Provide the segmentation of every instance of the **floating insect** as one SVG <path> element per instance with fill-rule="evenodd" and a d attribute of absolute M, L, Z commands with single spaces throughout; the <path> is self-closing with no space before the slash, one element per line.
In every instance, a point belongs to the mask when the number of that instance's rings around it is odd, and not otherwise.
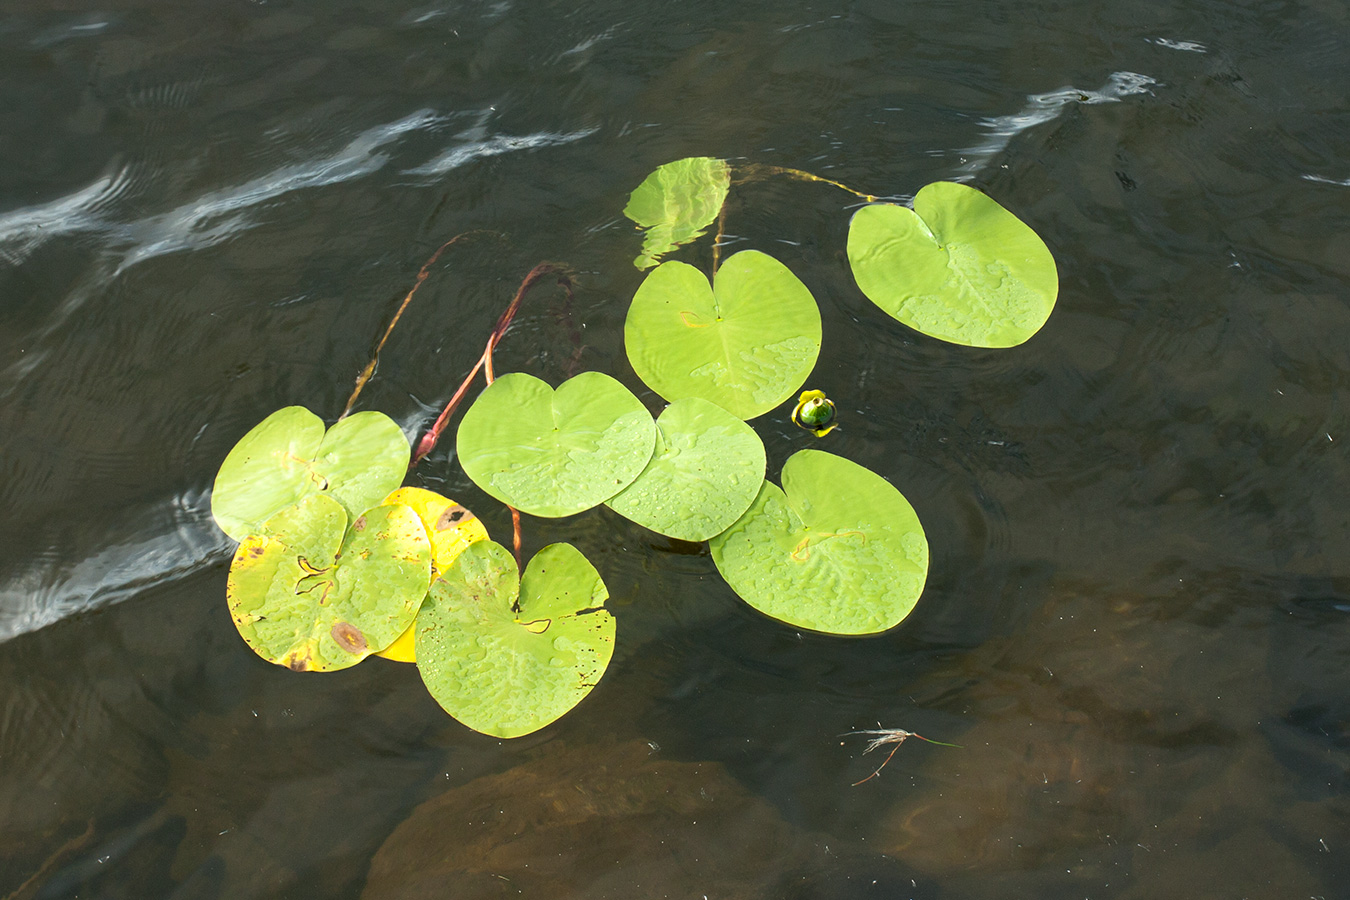
<path fill-rule="evenodd" d="M 868 745 L 864 750 L 865 754 L 887 744 L 895 745 L 884 761 L 871 775 L 851 785 L 858 786 L 879 776 L 901 745 L 910 737 L 936 745 L 964 749 L 961 745 L 936 741 L 902 729 L 882 729 L 879 725 L 878 729 L 849 732 L 840 736 L 862 735 L 870 737 Z"/>

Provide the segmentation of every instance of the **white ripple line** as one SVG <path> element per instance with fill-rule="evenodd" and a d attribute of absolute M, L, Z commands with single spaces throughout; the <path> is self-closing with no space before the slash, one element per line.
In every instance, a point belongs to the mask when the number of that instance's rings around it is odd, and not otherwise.
<path fill-rule="evenodd" d="M 496 156 L 516 151 L 568 144 L 585 138 L 597 132 L 598 126 L 565 133 L 541 132 L 522 136 L 498 135 L 488 139 L 459 145 L 448 149 L 423 165 L 402 171 L 407 175 L 430 176 L 440 175 L 480 158 Z"/>
<path fill-rule="evenodd" d="M 85 232 L 101 233 L 112 249 L 123 251 L 121 260 L 112 273 L 114 277 L 138 262 L 171 252 L 208 248 L 257 223 L 246 212 L 291 192 L 348 181 L 373 173 L 385 165 L 388 155 L 378 151 L 407 132 L 430 127 L 446 118 L 423 109 L 394 122 L 365 130 L 334 154 L 318 160 L 285 166 L 234 187 L 209 192 L 169 211 L 126 223 L 113 222 L 104 210 L 126 191 L 129 179 L 125 165 L 113 175 L 106 175 L 66 197 L 0 214 L 0 259 L 16 265 L 43 243 L 55 237 Z"/>
<path fill-rule="evenodd" d="M 1159 46 L 1184 52 L 1207 53 L 1207 48 L 1204 44 L 1194 41 L 1180 41 L 1159 37 L 1151 40 L 1151 42 Z"/>
<path fill-rule="evenodd" d="M 1001 153 L 1015 136 L 1057 118 L 1068 105 L 1076 103 L 1088 105 L 1119 102 L 1127 96 L 1150 93 L 1152 87 L 1161 83 L 1148 76 L 1126 71 L 1112 73 L 1099 90 L 1085 90 L 1070 86 L 1044 93 L 1029 96 L 1027 104 L 1016 114 L 985 119 L 982 124 L 991 132 L 987 139 L 976 146 L 960 151 L 966 160 L 958 169 L 957 181 L 969 181 L 996 156 Z"/>
<path fill-rule="evenodd" d="M 153 257 L 182 250 L 199 250 L 215 245 L 254 225 L 245 212 L 292 192 L 350 181 L 377 172 L 388 160 L 388 155 L 378 151 L 406 133 L 431 126 L 444 119 L 428 110 L 422 110 L 394 122 L 362 132 L 339 151 L 324 159 L 286 166 L 232 188 L 211 192 L 166 213 L 144 219 L 118 229 L 131 247 L 114 273 L 120 274 L 132 265 Z"/>
<path fill-rule="evenodd" d="M 82 232 L 99 231 L 107 228 L 101 210 L 126 191 L 128 184 L 128 167 L 122 166 L 111 174 L 104 175 L 71 194 L 48 203 L 35 205 L 0 214 L 0 260 L 17 266 L 41 244 L 54 237 Z"/>
<path fill-rule="evenodd" d="M 71 561 L 43 555 L 0 584 L 0 644 L 22 633 L 39 629 L 68 616 L 122 600 L 155 585 L 180 578 L 230 556 L 232 544 L 215 525 L 210 512 L 210 492 L 193 492 L 173 497 L 167 504 L 157 503 L 138 510 L 127 521 L 155 520 L 169 527 L 103 547 L 78 560 Z"/>

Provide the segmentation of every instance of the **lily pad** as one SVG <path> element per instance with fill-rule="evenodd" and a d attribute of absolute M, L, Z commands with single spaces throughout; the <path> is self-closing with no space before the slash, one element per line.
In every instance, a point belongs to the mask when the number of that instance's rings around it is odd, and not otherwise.
<path fill-rule="evenodd" d="M 753 429 L 717 405 L 698 398 L 685 398 L 672 403 L 657 419 L 657 445 L 651 460 L 638 479 L 606 503 L 612 510 L 655 532 L 691 542 L 704 541 L 726 529 L 742 515 L 754 499 L 765 473 L 765 448 Z"/>
<path fill-rule="evenodd" d="M 884 204 L 863 207 L 852 217 L 846 250 L 857 285 L 868 298 L 897 320 L 927 335 L 961 345 L 991 348 L 1011 347 L 1025 342 L 1045 324 L 1057 300 L 1058 278 L 1054 258 L 1037 233 L 988 196 L 961 183 L 939 182 L 925 186 L 914 198 L 914 208 Z"/>
<path fill-rule="evenodd" d="M 642 252 L 634 261 L 636 268 L 643 269 L 656 265 L 662 255 L 702 235 L 707 227 L 716 219 L 729 191 L 731 170 L 724 160 L 705 157 L 695 157 L 675 161 L 657 168 L 632 193 L 624 211 L 625 215 L 646 230 Z"/>
<path fill-rule="evenodd" d="M 782 471 L 782 489 L 766 481 L 749 509 L 731 528 L 709 541 L 713 559 L 724 578 L 742 599 L 761 612 L 794 626 L 834 634 L 873 634 L 892 628 L 912 611 L 922 592 L 928 568 L 928 545 L 921 525 L 910 503 L 883 478 L 856 463 L 822 451 L 802 450 L 790 457 Z"/>
<path fill-rule="evenodd" d="M 446 573 L 433 584 L 416 626 L 416 652 L 419 670 L 430 693 L 448 713 L 471 729 L 505 739 L 538 731 L 576 706 L 595 686 L 611 660 L 615 637 L 615 620 L 603 606 L 609 594 L 598 573 L 578 550 L 566 543 L 548 545 L 531 560 L 521 581 L 509 549 L 487 540 L 468 546 Z"/>
<path fill-rule="evenodd" d="M 650 414 L 630 391 L 613 378 L 598 372 L 585 372 L 565 382 L 555 391 L 540 379 L 521 373 L 504 374 L 484 390 L 463 418 L 458 433 L 457 454 L 466 473 L 484 491 L 507 504 L 532 515 L 554 517 L 572 515 L 604 502 L 637 479 L 653 453 L 656 429 Z"/>
<path fill-rule="evenodd" d="M 380 506 L 366 511 L 347 527 L 348 517 L 341 504 L 327 495 L 311 495 L 267 520 L 256 535 L 245 536 L 234 557 L 227 582 L 227 600 L 231 615 L 243 639 L 264 659 L 297 671 L 324 671 L 346 668 L 393 642 L 411 623 L 426 594 L 430 577 L 431 547 L 418 515 L 405 506 Z"/>
<path fill-rule="evenodd" d="M 402 487 L 387 496 L 382 505 L 403 505 L 413 510 L 422 522 L 430 540 L 432 556 L 431 563 L 431 580 L 438 578 L 468 545 L 489 538 L 481 521 L 465 507 L 433 491 L 415 487 Z M 414 622 L 391 644 L 375 655 L 391 660 L 410 663 L 415 662 Z"/>
<path fill-rule="evenodd" d="M 372 411 L 360 412 L 340 421 L 325 433 L 323 422 L 308 409 L 292 406 L 276 411 L 248 432 L 230 451 L 217 474 L 212 495 L 212 513 L 218 525 L 229 537 L 240 541 L 259 530 L 266 519 L 314 494 L 331 495 L 353 517 L 377 503 L 404 480 L 410 456 L 410 445 L 398 425 L 386 415 Z"/>
<path fill-rule="evenodd" d="M 819 308 L 809 290 L 785 265 L 759 251 L 742 251 L 726 259 L 712 283 L 696 268 L 677 261 L 666 262 L 649 274 L 634 296 L 625 324 L 625 347 L 630 361 L 641 380 L 668 401 L 695 396 L 715 403 L 742 419 L 750 419 L 769 411 L 793 395 L 813 369 L 820 350 L 822 330 Z"/>

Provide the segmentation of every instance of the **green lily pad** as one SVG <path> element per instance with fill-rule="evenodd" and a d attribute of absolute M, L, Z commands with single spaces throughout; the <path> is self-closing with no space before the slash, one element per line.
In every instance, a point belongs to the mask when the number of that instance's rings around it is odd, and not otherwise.
<path fill-rule="evenodd" d="M 623 213 L 646 231 L 642 252 L 633 262 L 638 269 L 646 269 L 657 264 L 660 256 L 702 235 L 705 229 L 716 219 L 729 191 L 731 170 L 724 160 L 705 157 L 695 157 L 675 161 L 657 168 L 632 193 Z"/>
<path fill-rule="evenodd" d="M 922 188 L 914 199 L 914 208 L 882 204 L 863 207 L 852 217 L 846 250 L 857 285 L 868 298 L 897 320 L 927 335 L 961 345 L 991 348 L 1011 347 L 1025 342 L 1043 326 L 1055 305 L 1058 289 L 1057 269 L 1050 251 L 1034 231 L 988 196 L 961 183 L 937 182 Z"/>
<path fill-rule="evenodd" d="M 749 509 L 731 528 L 709 541 L 713 559 L 724 578 L 742 599 L 761 612 L 794 626 L 834 634 L 873 634 L 892 628 L 912 611 L 924 587 L 928 566 L 928 545 L 921 525 L 910 503 L 883 478 L 856 463 L 822 451 L 802 450 L 791 456 L 782 469 L 783 490 L 766 481 Z"/>
<path fill-rule="evenodd" d="M 692 542 L 704 541 L 726 529 L 742 515 L 754 499 L 765 474 L 765 449 L 755 430 L 717 405 L 698 398 L 686 398 L 673 402 L 657 419 L 657 445 L 651 460 L 639 478 L 605 504 L 632 521 L 658 533 Z"/>
<path fill-rule="evenodd" d="M 814 366 L 820 350 L 822 330 L 819 308 L 809 290 L 780 262 L 758 251 L 743 251 L 728 258 L 716 274 L 713 284 L 696 268 L 677 261 L 666 262 L 649 274 L 634 296 L 625 324 L 625 344 L 629 360 L 642 381 L 670 402 L 689 396 L 709 400 L 742 419 L 751 419 L 778 406 L 799 388 Z"/>
<path fill-rule="evenodd" d="M 227 600 L 231 615 L 244 641 L 263 658 L 296 671 L 325 671 L 346 668 L 391 644 L 413 620 L 430 584 L 431 548 L 424 526 L 414 511 L 402 505 L 370 508 L 347 527 L 348 517 L 341 504 L 327 495 L 314 494 L 268 519 L 257 534 L 246 536 L 235 553 L 227 583 Z"/>
<path fill-rule="evenodd" d="M 476 731 L 502 738 L 518 737 L 539 730 L 575 707 L 596 685 L 611 660 L 615 638 L 615 621 L 604 605 L 609 593 L 597 572 L 577 549 L 566 543 L 548 545 L 531 560 L 521 581 L 512 554 L 498 543 L 486 541 L 470 544 L 432 588 L 415 626 L 417 664 L 429 692 L 450 715 Z M 512 608 L 519 597 L 519 612 Z"/>
<path fill-rule="evenodd" d="M 484 491 L 507 504 L 532 515 L 554 517 L 572 515 L 604 502 L 637 479 L 653 453 L 656 429 L 650 414 L 630 391 L 613 378 L 598 372 L 585 372 L 565 382 L 555 391 L 540 379 L 521 373 L 504 374 L 483 391 L 464 417 L 458 430 L 457 453 L 465 472 Z"/>
<path fill-rule="evenodd" d="M 213 515 L 220 528 L 236 541 L 258 532 L 264 520 L 314 494 L 324 494 L 336 499 L 353 518 L 399 486 L 407 472 L 411 446 L 397 424 L 385 414 L 371 411 L 359 412 L 335 424 L 326 434 L 322 420 L 303 407 L 293 406 L 276 411 L 247 433 L 227 455 L 216 477 L 211 503 Z"/>

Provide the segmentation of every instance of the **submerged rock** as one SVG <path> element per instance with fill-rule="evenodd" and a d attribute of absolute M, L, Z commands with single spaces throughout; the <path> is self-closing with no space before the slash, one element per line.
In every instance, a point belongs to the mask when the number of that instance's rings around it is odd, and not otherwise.
<path fill-rule="evenodd" d="M 569 747 L 555 740 L 542 747 L 538 757 L 516 768 L 453 788 L 418 807 L 390 836 L 373 859 L 363 900 L 411 900 L 452 896 L 459 900 L 516 896 L 590 898 L 681 897 L 762 898 L 790 896 L 807 869 L 832 863 L 821 841 L 786 824 L 771 805 L 749 793 L 717 763 L 669 761 L 646 742 L 607 742 Z"/>

